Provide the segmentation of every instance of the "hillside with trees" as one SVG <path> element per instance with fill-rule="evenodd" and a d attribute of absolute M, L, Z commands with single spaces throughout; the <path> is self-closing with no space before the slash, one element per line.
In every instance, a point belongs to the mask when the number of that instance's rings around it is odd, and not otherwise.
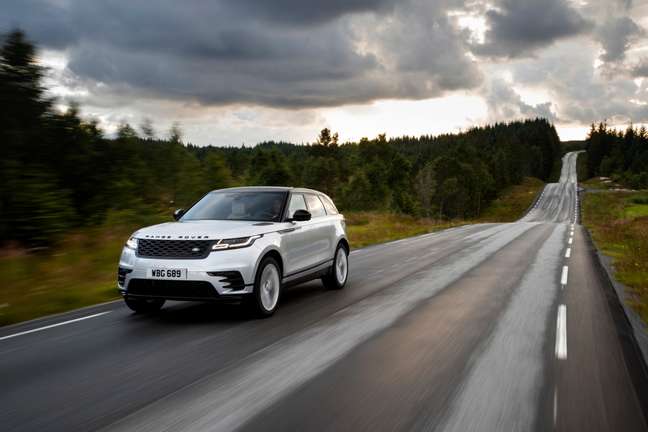
<path fill-rule="evenodd" d="M 83 119 L 75 105 L 63 113 L 56 110 L 43 85 L 44 69 L 36 62 L 36 49 L 20 31 L 5 36 L 0 53 L 0 141 L 2 148 L 0 167 L 0 233 L 2 241 L 30 245 L 48 244 L 70 229 L 107 222 L 119 223 L 119 218 L 164 212 L 174 207 L 186 207 L 210 190 L 237 185 L 289 185 L 311 187 L 331 195 L 342 210 L 376 210 L 449 219 L 478 217 L 502 190 L 531 176 L 548 181 L 556 169 L 561 153 L 559 139 L 553 126 L 543 118 L 486 126 L 451 135 L 387 138 L 384 134 L 372 139 L 341 143 L 336 133 L 323 129 L 313 144 L 299 145 L 283 142 L 264 142 L 252 147 L 200 147 L 185 143 L 179 126 L 174 126 L 165 138 L 155 137 L 153 124 L 148 120 L 137 126 L 122 124 L 115 136 L 107 136 L 96 121 Z M 633 134 L 628 152 L 602 151 L 602 160 L 592 172 L 600 172 L 600 165 L 639 174 L 642 159 L 646 168 L 645 134 L 637 138 Z M 603 131 L 590 138 L 589 146 L 594 149 L 599 143 L 627 139 Z M 641 158 L 637 155 L 637 145 L 644 148 Z"/>
<path fill-rule="evenodd" d="M 630 126 L 623 132 L 609 128 L 605 123 L 592 126 L 586 141 L 587 159 L 587 177 L 593 177 L 600 176 L 611 177 L 616 181 L 634 189 L 648 188 L 648 133 L 644 126 L 638 129 Z"/>

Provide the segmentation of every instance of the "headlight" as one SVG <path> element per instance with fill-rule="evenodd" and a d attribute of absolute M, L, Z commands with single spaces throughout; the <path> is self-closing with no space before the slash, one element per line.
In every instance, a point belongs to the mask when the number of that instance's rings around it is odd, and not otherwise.
<path fill-rule="evenodd" d="M 252 245 L 254 241 L 262 237 L 262 235 L 255 235 L 255 236 L 236 238 L 219 240 L 217 243 L 212 246 L 212 250 L 219 250 L 248 247 Z"/>
<path fill-rule="evenodd" d="M 134 237 L 130 237 L 127 241 L 125 245 L 126 247 L 131 249 L 133 250 L 137 250 L 138 242 L 138 240 Z"/>

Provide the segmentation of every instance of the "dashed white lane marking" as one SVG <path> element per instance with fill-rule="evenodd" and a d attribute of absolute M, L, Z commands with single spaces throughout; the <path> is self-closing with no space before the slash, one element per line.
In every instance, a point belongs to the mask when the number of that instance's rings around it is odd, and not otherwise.
<path fill-rule="evenodd" d="M 567 248 L 565 254 L 565 258 L 570 258 L 571 254 L 571 248 Z"/>
<path fill-rule="evenodd" d="M 447 410 L 447 418 L 439 423 L 438 416 L 431 416 L 425 424 L 417 422 L 417 430 L 437 430 L 445 432 L 532 430 L 540 413 L 536 409 L 545 377 L 543 361 L 543 345 L 548 337 L 551 344 L 551 326 L 543 324 L 555 317 L 555 301 L 560 294 L 555 282 L 555 275 L 562 265 L 562 258 L 555 252 L 562 249 L 567 225 L 556 225 L 553 233 L 540 248 L 516 290 L 505 310 L 498 319 L 495 327 L 487 340 L 482 341 L 483 349 L 475 348 L 477 358 L 461 384 L 457 386 L 457 394 Z M 491 403 L 483 403 L 494 398 L 498 401 Z"/>
<path fill-rule="evenodd" d="M 110 313 L 110 311 L 103 312 L 87 316 L 58 323 L 25 331 L 0 337 L 0 340 L 4 340 L 28 334 L 41 331 L 52 328 L 85 320 L 101 316 Z"/>
<path fill-rule="evenodd" d="M 556 337 L 555 354 L 557 359 L 563 360 L 567 358 L 567 346 L 566 323 L 566 306 L 561 304 L 558 308 L 557 322 L 556 333 Z"/>
<path fill-rule="evenodd" d="M 570 246 L 573 242 L 573 237 L 570 237 L 568 241 L 568 243 Z"/>
<path fill-rule="evenodd" d="M 568 277 L 568 266 L 564 265 L 566 266 L 563 266 L 561 278 L 561 285 L 567 285 Z"/>

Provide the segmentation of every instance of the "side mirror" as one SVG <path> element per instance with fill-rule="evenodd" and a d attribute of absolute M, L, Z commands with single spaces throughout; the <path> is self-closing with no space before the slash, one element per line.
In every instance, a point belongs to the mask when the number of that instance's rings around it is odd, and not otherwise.
<path fill-rule="evenodd" d="M 176 209 L 173 213 L 173 218 L 177 221 L 184 215 L 185 211 L 184 209 Z"/>
<path fill-rule="evenodd" d="M 308 211 L 303 209 L 299 209 L 294 212 L 293 216 L 288 220 L 293 222 L 308 221 L 311 219 L 311 215 Z"/>

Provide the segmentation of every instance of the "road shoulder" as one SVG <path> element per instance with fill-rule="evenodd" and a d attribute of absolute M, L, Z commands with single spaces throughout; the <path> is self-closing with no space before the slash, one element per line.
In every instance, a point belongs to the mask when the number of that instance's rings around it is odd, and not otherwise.
<path fill-rule="evenodd" d="M 594 264 L 598 269 L 603 289 L 608 302 L 608 306 L 612 315 L 621 345 L 626 363 L 645 416 L 648 417 L 648 330 L 639 315 L 631 308 L 627 304 L 625 300 L 627 287 L 615 279 L 612 258 L 599 251 L 588 230 L 583 228 L 584 240 L 587 246 Z"/>

